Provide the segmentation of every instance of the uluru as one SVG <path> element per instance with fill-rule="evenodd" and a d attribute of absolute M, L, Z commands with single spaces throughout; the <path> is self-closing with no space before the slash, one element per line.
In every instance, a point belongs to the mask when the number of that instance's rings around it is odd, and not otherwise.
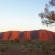
<path fill-rule="evenodd" d="M 53 32 L 46 30 L 34 30 L 32 31 L 13 31 L 1 32 L 0 35 L 0 40 L 14 40 L 18 38 L 18 39 L 23 40 L 55 40 L 55 32 Z"/>

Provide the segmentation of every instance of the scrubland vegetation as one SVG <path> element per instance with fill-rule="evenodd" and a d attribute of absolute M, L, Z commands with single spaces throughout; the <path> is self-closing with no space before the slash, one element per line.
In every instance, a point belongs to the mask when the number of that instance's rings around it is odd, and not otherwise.
<path fill-rule="evenodd" d="M 31 40 L 33 41 L 29 40 L 30 41 L 26 40 L 24 41 L 16 40 L 12 41 L 14 40 L 11 41 L 7 40 L 9 41 L 4 41 L 0 40 L 0 55 L 55 55 L 55 41 L 43 41 Z"/>

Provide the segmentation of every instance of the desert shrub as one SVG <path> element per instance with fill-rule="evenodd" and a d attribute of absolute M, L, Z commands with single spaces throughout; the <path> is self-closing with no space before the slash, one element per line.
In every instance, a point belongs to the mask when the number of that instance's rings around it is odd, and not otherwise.
<path fill-rule="evenodd" d="M 18 38 L 16 38 L 15 41 L 17 43 L 21 40 Z"/>
<path fill-rule="evenodd" d="M 55 51 L 55 47 L 53 50 Z"/>
<path fill-rule="evenodd" d="M 1 47 L 0 52 L 4 52 L 5 50 L 6 49 L 2 48 Z"/>
<path fill-rule="evenodd" d="M 48 55 L 49 53 L 48 47 L 47 43 L 43 43 L 42 50 L 44 55 Z"/>

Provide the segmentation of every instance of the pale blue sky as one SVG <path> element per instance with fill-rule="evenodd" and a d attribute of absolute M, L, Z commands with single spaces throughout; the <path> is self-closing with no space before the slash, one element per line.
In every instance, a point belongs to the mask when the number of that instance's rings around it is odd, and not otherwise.
<path fill-rule="evenodd" d="M 43 11 L 46 3 L 48 3 L 49 0 L 0 0 L 0 32 L 13 30 L 18 31 L 16 30 L 21 31 L 35 30 L 44 29 L 48 30 L 53 31 L 55 32 L 55 28 L 53 27 L 51 27 L 43 26 L 41 22 L 41 18 L 37 15 L 42 11 Z"/>

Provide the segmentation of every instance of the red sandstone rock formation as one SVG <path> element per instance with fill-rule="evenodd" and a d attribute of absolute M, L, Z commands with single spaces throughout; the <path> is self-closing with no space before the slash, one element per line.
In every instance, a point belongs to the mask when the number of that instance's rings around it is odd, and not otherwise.
<path fill-rule="evenodd" d="M 9 31 L 7 32 L 5 32 L 3 37 L 2 40 L 8 40 L 9 34 L 12 32 Z"/>
<path fill-rule="evenodd" d="M 55 33 L 54 32 L 48 31 L 47 30 L 39 30 L 39 31 L 37 31 L 35 30 L 34 32 L 33 31 L 23 31 L 23 32 L 20 32 L 20 31 L 8 31 L 8 32 L 0 33 L 0 38 L 1 40 L 14 40 L 17 39 L 17 38 L 21 40 L 32 40 L 33 38 L 34 40 L 55 40 Z M 36 34 L 38 35 L 36 36 Z M 33 35 L 32 35 L 33 34 Z M 35 35 L 35 36 L 34 36 Z M 37 38 L 36 38 L 37 37 Z"/>
<path fill-rule="evenodd" d="M 19 38 L 19 36 L 20 32 L 18 31 L 13 31 L 9 39 L 10 40 L 16 40 L 14 39 Z"/>
<path fill-rule="evenodd" d="M 46 30 L 42 30 L 38 33 L 39 37 L 38 40 L 53 40 L 54 39 L 53 32 L 51 32 Z"/>

